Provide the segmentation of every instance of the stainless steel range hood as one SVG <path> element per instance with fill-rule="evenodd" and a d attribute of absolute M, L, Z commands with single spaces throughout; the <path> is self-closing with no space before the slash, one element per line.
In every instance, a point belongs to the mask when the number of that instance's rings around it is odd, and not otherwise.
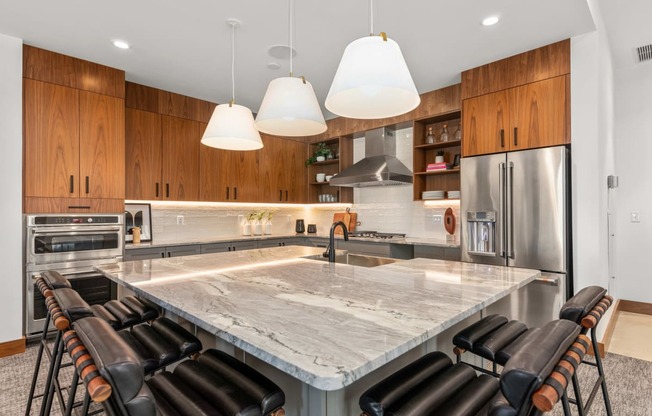
<path fill-rule="evenodd" d="M 393 128 L 385 127 L 365 132 L 365 157 L 330 180 L 331 186 L 355 187 L 388 186 L 404 185 L 413 183 L 413 176 L 412 171 L 396 158 L 396 147 L 395 132 Z"/>

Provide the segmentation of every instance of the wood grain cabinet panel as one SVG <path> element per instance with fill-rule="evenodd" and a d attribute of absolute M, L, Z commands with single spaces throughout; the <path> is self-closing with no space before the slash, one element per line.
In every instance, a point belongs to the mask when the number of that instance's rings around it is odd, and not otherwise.
<path fill-rule="evenodd" d="M 462 145 L 462 156 L 468 156 L 500 152 L 509 150 L 509 111 L 508 92 L 503 91 L 497 93 L 489 94 L 465 100 L 463 104 L 463 125 L 464 139 Z"/>
<path fill-rule="evenodd" d="M 76 89 L 33 80 L 24 79 L 24 196 L 29 197 L 74 197 L 79 195 L 79 95 Z"/>
<path fill-rule="evenodd" d="M 152 200 L 161 199 L 163 192 L 161 177 L 161 116 L 156 113 L 126 108 L 126 140 L 125 169 L 126 173 L 125 190 L 126 199 L 136 199 Z"/>
<path fill-rule="evenodd" d="M 109 96 L 84 91 L 80 91 L 80 178 L 82 182 L 80 196 L 87 198 L 100 198 L 125 199 L 125 118 L 124 100 Z"/>
<path fill-rule="evenodd" d="M 284 146 L 283 139 L 267 135 L 261 134 L 264 146 L 260 151 L 259 168 L 259 200 L 271 203 L 280 203 L 285 202 L 286 197 L 285 193 L 286 187 L 285 163 L 283 162 Z M 289 200 L 289 189 L 287 195 Z"/>
<path fill-rule="evenodd" d="M 182 201 L 199 201 L 199 148 L 200 144 L 199 137 L 199 122 L 168 116 L 162 116 L 162 169 L 163 199 Z"/>
<path fill-rule="evenodd" d="M 569 104 L 566 98 L 566 76 L 562 76 L 532 83 L 511 90 L 511 119 L 512 129 L 510 133 L 510 150 L 516 150 L 550 146 L 570 143 L 570 139 L 567 135 L 566 124 L 566 118 Z"/>
<path fill-rule="evenodd" d="M 258 160 L 259 151 L 228 151 L 200 145 L 201 160 L 200 165 L 200 196 L 203 201 L 238 202 L 258 202 L 259 172 Z"/>
<path fill-rule="evenodd" d="M 295 203 L 305 203 L 307 200 L 307 183 L 304 164 L 307 157 L 307 145 L 301 142 L 289 140 L 285 140 L 285 147 L 284 151 L 285 155 L 280 164 L 286 172 L 286 186 L 288 193 L 286 202 Z"/>

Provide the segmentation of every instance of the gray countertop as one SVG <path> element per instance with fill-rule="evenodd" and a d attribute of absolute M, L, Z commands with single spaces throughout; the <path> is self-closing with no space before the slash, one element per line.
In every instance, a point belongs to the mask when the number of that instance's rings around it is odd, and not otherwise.
<path fill-rule="evenodd" d="M 408 260 L 373 268 L 366 268 L 309 259 L 321 256 L 323 249 L 308 247 L 287 246 L 263 249 L 118 263 L 96 268 L 105 276 L 154 301 L 191 322 L 292 376 L 318 389 L 328 391 L 341 389 L 448 328 L 530 282 L 540 275 L 540 271 L 425 259 Z"/>
<path fill-rule="evenodd" d="M 329 234 L 288 234 L 284 235 L 273 235 L 255 236 L 251 237 L 245 236 L 206 237 L 198 238 L 180 239 L 167 241 L 163 240 L 156 240 L 149 242 L 142 242 L 138 244 L 129 243 L 125 244 L 125 250 L 130 250 L 142 248 L 154 248 L 174 246 L 201 244 L 208 244 L 228 242 L 247 241 L 254 241 L 270 239 L 287 238 L 329 238 Z M 404 244 L 411 245 L 420 245 L 451 248 L 459 248 L 459 241 L 449 242 L 444 238 L 422 238 L 414 237 L 396 238 L 385 240 L 373 238 L 356 237 L 349 240 L 378 243 Z M 343 237 L 337 234 L 336 238 L 342 241 Z"/>

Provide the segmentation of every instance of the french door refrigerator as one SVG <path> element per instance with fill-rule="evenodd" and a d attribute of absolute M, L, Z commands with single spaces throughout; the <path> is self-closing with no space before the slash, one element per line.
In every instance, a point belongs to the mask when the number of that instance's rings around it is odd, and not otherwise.
<path fill-rule="evenodd" d="M 560 307 L 573 293 L 571 270 L 570 183 L 570 150 L 564 146 L 554 147 L 462 158 L 461 164 L 461 184 L 462 260 L 468 262 L 542 270 L 542 277 L 526 287 L 526 291 L 519 291 L 520 301 L 515 312 L 530 325 L 537 325 L 556 318 Z"/>

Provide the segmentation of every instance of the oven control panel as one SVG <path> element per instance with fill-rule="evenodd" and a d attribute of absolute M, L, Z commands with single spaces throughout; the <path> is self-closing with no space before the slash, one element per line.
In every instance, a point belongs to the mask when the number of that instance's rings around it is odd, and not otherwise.
<path fill-rule="evenodd" d="M 47 216 L 37 216 L 33 217 L 33 225 L 66 225 L 97 224 L 121 224 L 123 219 L 119 216 L 94 216 L 90 215 L 68 216 L 54 216 L 51 215 Z"/>

